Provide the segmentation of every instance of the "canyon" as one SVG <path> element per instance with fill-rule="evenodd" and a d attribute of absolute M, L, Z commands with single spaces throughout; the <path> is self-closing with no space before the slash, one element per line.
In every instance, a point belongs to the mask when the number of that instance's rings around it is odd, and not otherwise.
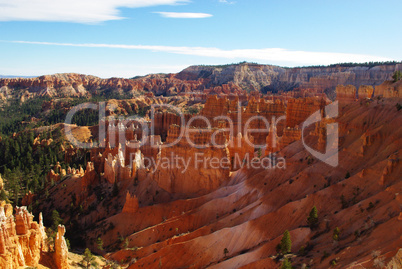
<path fill-rule="evenodd" d="M 177 74 L 153 75 L 131 79 L 106 79 L 74 74 L 60 74 L 35 78 L 0 79 L 1 97 L 6 102 L 16 97 L 22 101 L 38 97 L 53 98 L 42 103 L 41 113 L 47 115 L 57 108 L 66 112 L 73 107 L 68 98 L 90 98 L 111 92 L 114 97 L 105 99 L 105 117 L 92 127 L 66 123 L 37 127 L 31 145 L 36 151 L 56 144 L 63 153 L 63 163 L 52 162 L 42 191 L 35 193 L 27 191 L 20 201 L 23 207 L 15 207 L 3 200 L 0 205 L 0 267 L 7 268 L 42 265 L 51 268 L 69 268 L 67 237 L 75 249 L 89 248 L 93 252 L 124 268 L 281 268 L 284 258 L 289 259 L 295 268 L 397 268 L 401 266 L 401 231 L 402 118 L 401 111 L 402 81 L 389 81 L 391 74 L 401 68 L 400 64 L 371 67 L 326 67 L 285 69 L 277 67 L 243 63 L 238 65 L 190 67 Z M 335 167 L 311 152 L 325 153 L 330 129 L 338 127 L 337 162 Z M 59 212 L 64 225 L 57 225 L 53 244 L 49 244 L 44 223 L 50 223 L 53 210 Z M 279 253 L 278 246 L 286 229 L 292 242 L 290 253 Z M 309 213 L 314 207 L 318 210 L 317 225 L 309 224 Z M 67 135 L 89 145 L 89 149 L 78 148 Z M 44 138 L 43 131 L 58 131 L 60 137 Z M 314 115 L 321 119 L 306 127 L 305 125 Z M 329 105 L 338 108 L 335 117 L 328 111 Z M 20 134 L 14 133 L 11 138 L 18 142 Z M 0 176 L 0 192 L 5 186 Z M 81 157 L 80 166 L 73 162 Z M 39 215 L 37 223 L 33 215 Z"/>
<path fill-rule="evenodd" d="M 399 83 L 378 86 L 397 93 L 388 98 L 375 93 L 372 87 L 337 86 L 339 115 L 334 121 L 339 125 L 339 165 L 334 168 L 311 156 L 302 143 L 318 149 L 325 149 L 325 126 L 329 119 L 305 129 L 302 142 L 303 122 L 315 111 L 322 111 L 331 101 L 322 97 L 271 100 L 257 97 L 208 96 L 199 114 L 212 121 L 210 129 L 194 115 L 184 115 L 185 123 L 191 122 L 190 141 L 199 146 L 207 145 L 216 130 L 220 130 L 215 137 L 220 148 L 209 147 L 193 148 L 185 138 L 170 147 L 162 146 L 176 140 L 181 131 L 188 132 L 188 127 L 180 126 L 180 116 L 162 110 L 155 113 L 154 119 L 156 133 L 147 137 L 136 124 L 105 121 L 107 135 L 102 147 L 92 149 L 86 169 L 68 169 L 66 176 L 49 189 L 51 202 L 59 212 L 82 212 L 77 214 L 62 214 L 66 223 L 75 223 L 70 228 L 86 232 L 79 237 L 93 252 L 104 253 L 97 248 L 96 241 L 100 238 L 107 253 L 105 257 L 129 268 L 176 268 L 180 267 L 201 268 L 254 268 L 267 265 L 271 268 L 280 268 L 281 260 L 275 249 L 286 227 L 292 239 L 292 263 L 298 267 L 305 265 L 317 268 L 328 268 L 333 262 L 342 267 L 374 267 L 380 264 L 398 264 L 401 218 L 399 191 L 401 187 L 401 156 L 402 118 L 396 106 L 399 100 Z M 237 121 L 237 110 L 245 118 L 261 115 L 266 118 L 287 116 L 283 123 L 255 135 L 245 132 L 232 136 L 226 131 L 230 119 L 244 131 L 244 124 Z M 222 168 L 206 167 L 198 168 L 192 162 L 183 173 L 183 167 L 162 167 L 143 163 L 146 158 L 159 160 L 172 154 L 190 161 L 197 153 L 210 158 L 226 159 L 229 166 Z M 273 168 L 233 167 L 233 154 L 239 154 L 241 160 L 248 154 L 257 159 L 268 156 L 271 163 L 282 158 L 286 160 L 285 167 Z M 318 207 L 319 225 L 314 230 L 307 225 L 308 213 L 313 206 Z M 236 147 L 237 142 L 246 140 L 266 144 L 262 152 L 253 147 Z M 128 140 L 121 144 L 114 130 L 120 130 Z M 332 240 L 332 231 L 336 228 L 341 230 L 340 240 Z M 90 128 L 94 141 L 98 139 L 95 126 Z M 48 205 L 40 203 L 39 210 L 50 211 Z M 259 130 L 263 126 L 257 120 L 252 127 Z M 218 116 L 225 116 L 227 122 L 213 119 Z M 271 146 L 270 142 L 274 136 L 277 143 Z M 149 114 L 145 119 L 145 124 L 150 124 Z M 145 144 L 139 143 L 144 137 Z M 299 249 L 307 249 L 305 254 Z M 71 202 L 75 206 L 69 209 Z"/>

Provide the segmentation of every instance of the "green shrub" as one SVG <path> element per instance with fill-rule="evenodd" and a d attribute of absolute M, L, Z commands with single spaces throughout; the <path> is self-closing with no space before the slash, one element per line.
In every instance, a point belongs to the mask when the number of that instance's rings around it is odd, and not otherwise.
<path fill-rule="evenodd" d="M 313 229 L 317 227 L 318 223 L 318 211 L 316 207 L 314 205 L 309 214 L 309 217 L 307 218 L 307 222 L 311 229 Z"/>
<path fill-rule="evenodd" d="M 393 80 L 394 83 L 402 79 L 402 73 L 399 69 L 398 71 L 395 71 L 392 76 Z"/>
<path fill-rule="evenodd" d="M 291 269 L 293 268 L 290 261 L 286 258 L 285 258 L 282 263 L 281 269 Z"/>
<path fill-rule="evenodd" d="M 338 241 L 339 241 L 340 230 L 339 227 L 336 227 L 333 232 L 333 237 L 332 235 L 333 240 Z"/>
<path fill-rule="evenodd" d="M 286 230 L 283 235 L 282 239 L 281 240 L 280 247 L 281 253 L 285 255 L 286 254 L 291 252 L 291 246 L 292 244 L 289 231 L 287 230 Z"/>

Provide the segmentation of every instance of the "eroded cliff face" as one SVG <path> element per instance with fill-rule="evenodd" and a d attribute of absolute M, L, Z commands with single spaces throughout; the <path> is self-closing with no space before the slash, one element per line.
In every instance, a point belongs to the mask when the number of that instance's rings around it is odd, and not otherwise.
<path fill-rule="evenodd" d="M 204 80 L 187 81 L 178 79 L 173 75 L 151 75 L 135 79 L 114 78 L 104 79 L 97 77 L 71 73 L 62 74 L 48 75 L 33 78 L 24 78 L 0 79 L 0 98 L 4 100 L 11 99 L 18 99 L 22 101 L 32 98 L 41 96 L 56 97 L 90 97 L 102 94 L 112 96 L 125 95 L 131 97 L 146 93 L 168 96 L 196 92 L 202 92 L 206 89 Z M 206 90 L 207 93 L 214 93 L 218 94 L 223 93 L 243 93 L 243 90 L 238 86 L 232 83 L 223 85 L 219 85 Z"/>
<path fill-rule="evenodd" d="M 11 206 L 3 202 L 0 208 L 0 264 L 1 268 L 17 268 L 20 266 L 37 266 L 43 252 L 47 251 L 46 234 L 44 230 L 43 223 L 38 223 L 33 221 L 33 217 L 26 209 L 26 207 L 16 208 L 15 218 L 12 214 L 12 210 Z"/>
<path fill-rule="evenodd" d="M 148 93 L 167 96 L 182 95 L 217 94 L 242 94 L 255 91 L 264 93 L 269 92 L 277 93 L 284 92 L 298 88 L 303 91 L 307 90 L 314 93 L 326 94 L 334 100 L 335 94 L 335 89 L 338 84 L 352 85 L 357 88 L 361 85 L 376 86 L 391 78 L 394 71 L 402 69 L 401 64 L 377 66 L 371 68 L 365 67 L 328 67 L 284 68 L 276 66 L 242 63 L 242 64 L 222 66 L 191 66 L 176 74 L 164 74 L 150 75 L 132 79 L 116 78 L 102 79 L 97 77 L 71 73 L 40 76 L 35 78 L 6 78 L 0 79 L 0 99 L 5 101 L 16 98 L 22 101 L 39 96 L 62 97 L 88 97 L 101 94 L 113 96 L 124 95 L 132 97 L 139 94 Z"/>
<path fill-rule="evenodd" d="M 377 96 L 382 96 L 386 98 L 401 97 L 402 97 L 402 80 L 398 81 L 399 82 L 386 81 L 380 85 L 376 86 L 375 89 L 374 95 Z"/>
<path fill-rule="evenodd" d="M 211 66 L 192 66 L 184 70 L 177 75 L 178 78 L 195 80 L 201 78 L 209 80 L 207 85 L 219 85 L 230 81 L 248 90 L 254 90 L 266 92 L 270 91 L 274 92 L 291 90 L 298 87 L 303 88 L 319 89 L 324 91 L 333 92 L 338 84 L 353 85 L 357 88 L 361 85 L 378 85 L 391 78 L 394 71 L 402 69 L 402 64 L 378 66 L 370 68 L 366 67 L 335 67 L 291 68 L 282 68 L 277 66 L 263 65 L 245 63 L 237 65 L 229 65 L 221 67 Z"/>
<path fill-rule="evenodd" d="M 398 98 L 402 97 L 402 81 L 392 82 L 394 81 L 385 81 L 379 85 L 374 87 L 365 85 L 360 86 L 356 92 L 356 86 L 350 85 L 345 86 L 341 85 L 336 86 L 337 100 L 343 103 L 349 103 L 353 102 L 357 99 L 362 100 L 366 100 L 375 97 L 394 98 Z"/>
<path fill-rule="evenodd" d="M 11 269 L 28 266 L 32 267 L 36 267 L 42 262 L 49 266 L 59 269 L 66 269 L 70 268 L 68 262 L 68 250 L 64 236 L 65 230 L 64 226 L 60 226 L 55 241 L 55 252 L 51 253 L 48 243 L 44 225 L 43 224 L 42 213 L 39 214 L 39 222 L 33 221 L 34 216 L 28 212 L 26 206 L 16 207 L 14 216 L 12 206 L 4 201 L 0 201 L 0 267 L 6 269 Z"/>
<path fill-rule="evenodd" d="M 227 180 L 230 172 L 229 153 L 226 147 L 220 148 L 209 146 L 205 148 L 206 143 L 210 143 L 213 132 L 208 130 L 200 131 L 194 130 L 188 135 L 189 139 L 181 139 L 178 143 L 168 147 L 162 147 L 159 160 L 166 163 L 157 168 L 154 174 L 154 179 L 160 187 L 171 193 L 185 194 L 187 196 L 193 196 L 207 193 L 215 190 Z M 172 143 L 180 136 L 181 130 L 178 126 L 172 125 L 168 132 L 167 143 Z M 228 165 L 225 167 L 207 165 L 207 161 L 213 159 L 221 160 L 226 158 Z M 184 132 L 192 131 L 187 128 Z"/>

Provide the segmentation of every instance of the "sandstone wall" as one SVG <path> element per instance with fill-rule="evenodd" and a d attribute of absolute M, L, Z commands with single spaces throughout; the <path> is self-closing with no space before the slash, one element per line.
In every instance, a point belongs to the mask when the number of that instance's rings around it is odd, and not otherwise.
<path fill-rule="evenodd" d="M 312 89 L 323 91 L 333 91 L 338 84 L 350 84 L 358 87 L 361 85 L 378 85 L 391 78 L 394 71 L 402 69 L 401 64 L 377 66 L 371 68 L 367 67 L 316 67 L 294 68 L 283 68 L 276 66 L 244 63 L 239 65 L 215 66 L 190 66 L 175 76 L 178 78 L 195 80 L 201 78 L 208 78 L 207 86 L 212 85 L 218 85 L 231 82 L 251 91 L 255 90 L 264 92 L 269 91 L 277 92 L 282 90 L 285 91 L 296 88 Z"/>
<path fill-rule="evenodd" d="M 190 134 L 192 146 L 186 139 L 182 139 L 177 143 L 169 147 L 161 149 L 159 161 L 163 162 L 153 174 L 154 179 L 160 187 L 171 193 L 191 195 L 198 194 L 204 194 L 216 189 L 228 178 L 230 170 L 230 156 L 227 147 L 220 148 L 210 147 L 202 147 L 211 141 L 211 136 L 213 132 L 209 130 L 206 132 L 195 132 Z M 171 143 L 175 141 L 180 133 L 180 127 L 172 125 L 167 138 L 167 143 Z M 227 160 L 227 164 L 226 168 L 221 168 L 219 164 L 208 162 L 213 158 L 219 161 L 223 159 Z M 181 162 L 185 159 L 186 163 Z"/>
<path fill-rule="evenodd" d="M 287 104 L 286 115 L 286 127 L 294 128 L 302 123 L 310 116 L 317 111 L 326 106 L 326 102 L 322 99 L 316 98 L 303 98 L 301 99 L 290 99 Z"/>
<path fill-rule="evenodd" d="M 47 251 L 46 236 L 43 225 L 41 215 L 39 223 L 33 221 L 33 215 L 30 214 L 25 207 L 16 208 L 15 220 L 12 214 L 12 208 L 3 202 L 0 206 L 0 267 L 7 269 L 17 268 L 20 266 L 30 266 L 34 267 L 38 266 L 42 253 Z"/>
<path fill-rule="evenodd" d="M 346 102 L 351 102 L 355 101 L 357 97 L 356 92 L 356 87 L 351 85 L 344 86 L 342 85 L 338 85 L 336 88 L 337 101 L 345 103 Z"/>
<path fill-rule="evenodd" d="M 125 213 L 134 213 L 138 211 L 139 207 L 139 203 L 137 198 L 135 195 L 131 195 L 128 191 L 126 195 L 126 199 L 122 212 Z"/>
<path fill-rule="evenodd" d="M 369 86 L 363 85 L 359 87 L 358 92 L 358 98 L 361 100 L 368 98 L 372 98 L 373 96 L 374 90 L 372 86 Z"/>
<path fill-rule="evenodd" d="M 402 97 L 402 81 L 397 81 L 399 82 L 394 83 L 390 81 L 387 81 L 383 83 L 382 84 L 375 87 L 375 91 L 374 95 L 377 96 L 382 96 L 386 98 L 398 97 Z"/>

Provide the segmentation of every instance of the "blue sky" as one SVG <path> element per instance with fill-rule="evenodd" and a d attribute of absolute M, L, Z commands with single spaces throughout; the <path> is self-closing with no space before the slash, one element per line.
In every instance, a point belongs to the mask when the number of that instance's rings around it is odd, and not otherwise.
<path fill-rule="evenodd" d="M 350 62 L 402 60 L 400 13 L 402 1 L 396 0 L 375 1 L 369 0 L 337 1 L 323 0 L 307 1 L 276 0 L 136 0 L 0 0 L 0 75 L 38 75 L 71 72 L 96 75 L 102 77 L 131 77 L 144 74 L 177 72 L 190 65 L 205 64 L 222 64 L 246 61 L 285 66 L 296 66 Z"/>

